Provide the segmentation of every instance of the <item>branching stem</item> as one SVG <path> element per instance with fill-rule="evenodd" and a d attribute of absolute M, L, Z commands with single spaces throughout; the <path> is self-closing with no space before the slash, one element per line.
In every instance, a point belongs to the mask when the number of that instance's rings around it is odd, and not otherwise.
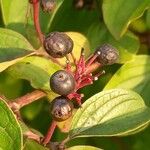
<path fill-rule="evenodd" d="M 39 90 L 36 90 L 23 96 L 18 98 L 13 101 L 8 102 L 9 106 L 16 111 L 25 106 L 41 98 L 46 96 L 46 92 L 45 94 L 44 92 Z"/>

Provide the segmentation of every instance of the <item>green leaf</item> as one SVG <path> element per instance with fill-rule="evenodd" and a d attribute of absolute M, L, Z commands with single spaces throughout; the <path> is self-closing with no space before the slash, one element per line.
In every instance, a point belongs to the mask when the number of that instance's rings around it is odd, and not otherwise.
<path fill-rule="evenodd" d="M 132 91 L 129 91 L 121 89 L 112 89 L 114 90 L 103 91 L 95 95 L 89 99 L 83 104 L 81 109 L 79 109 L 73 118 L 73 119 L 70 132 L 69 131 L 70 138 L 84 137 L 95 136 L 122 136 L 129 135 L 146 125 L 150 122 L 150 108 L 146 107 L 146 106 L 142 98 L 136 93 Z"/>
<path fill-rule="evenodd" d="M 25 49 L 13 48 L 0 48 L 0 63 L 8 61 L 11 61 L 18 58 L 23 57 L 29 54 L 31 54 L 31 51 Z"/>
<path fill-rule="evenodd" d="M 7 71 L 8 73 L 16 78 L 25 79 L 31 82 L 31 84 L 34 88 L 38 89 L 47 90 L 45 91 L 50 91 L 49 81 L 50 77 L 53 73 L 59 69 L 61 67 L 54 63 L 50 60 L 41 57 L 35 56 L 31 56 L 26 58 L 25 58 L 19 62 L 9 68 L 8 69 Z"/>
<path fill-rule="evenodd" d="M 24 57 L 29 55 L 35 52 L 34 51 L 34 50 L 30 43 L 20 34 L 14 31 L 6 29 L 0 28 L 0 72 L 4 70 L 8 67 L 12 65 Z"/>
<path fill-rule="evenodd" d="M 103 3 L 103 12 L 104 20 L 109 30 L 116 39 L 119 39 L 126 31 L 131 22 L 136 19 L 139 18 L 150 5 L 150 0 L 114 0 L 104 0 Z"/>
<path fill-rule="evenodd" d="M 24 26 L 22 25 L 25 25 L 20 23 L 25 23 L 26 19 L 27 19 L 26 16 L 29 2 L 28 4 L 28 0 L 23 0 L 25 1 L 20 2 L 20 0 L 0 0 L 0 4 L 2 12 L 3 20 L 4 23 L 7 27 L 8 25 L 13 27 L 14 25 L 18 27 L 19 28 L 21 28 L 19 27 L 24 28 Z"/>
<path fill-rule="evenodd" d="M 17 32 L 16 32 L 12 30 L 1 28 L 0 29 L 0 48 L 16 48 L 25 49 L 31 51 L 33 51 L 34 50 L 31 44 L 28 42 L 26 38 Z"/>
<path fill-rule="evenodd" d="M 45 147 L 32 140 L 29 140 L 29 138 L 26 142 L 24 147 L 23 150 L 47 150 L 49 149 Z"/>
<path fill-rule="evenodd" d="M 12 111 L 11 110 L 3 100 L 1 98 L 0 103 L 0 114 L 1 112 L 0 119 L 0 149 L 3 150 L 21 150 L 22 148 L 22 141 L 23 143 L 22 138 L 23 138 L 22 136 L 21 129 L 18 122 L 17 121 Z"/>
<path fill-rule="evenodd" d="M 145 55 L 138 55 L 140 56 L 135 56 L 133 60 L 125 64 L 118 70 L 107 84 L 104 89 L 105 90 L 111 89 L 114 88 L 118 88 L 131 89 L 135 91 L 140 94 L 143 98 L 145 102 L 149 107 L 150 105 L 149 94 L 150 84 L 149 86 L 150 76 L 150 57 Z"/>
<path fill-rule="evenodd" d="M 81 146 L 83 145 L 77 145 L 79 146 L 74 146 L 66 149 L 69 150 L 103 150 L 101 149 L 96 147 L 90 146 L 85 146 L 87 145 Z"/>
<path fill-rule="evenodd" d="M 91 45 L 91 49 L 94 51 L 100 45 L 106 43 L 108 43 L 112 45 L 118 49 L 119 53 L 119 58 L 120 56 L 119 63 L 123 63 L 132 59 L 132 58 L 137 52 L 140 46 L 139 40 L 133 33 L 129 32 L 128 32 L 121 38 L 117 41 L 110 33 L 107 29 L 105 25 L 98 22 L 97 23 L 93 23 L 90 27 L 87 34 L 87 38 L 89 39 Z"/>
<path fill-rule="evenodd" d="M 32 6 L 28 1 L 29 0 L 25 0 L 21 2 L 19 1 L 21 0 L 0 0 L 1 11 L 3 19 L 3 20 L 5 27 L 11 29 L 20 33 L 24 35 L 36 49 L 38 49 L 40 45 L 39 38 L 38 40 L 37 34 L 35 30 L 33 21 Z"/>

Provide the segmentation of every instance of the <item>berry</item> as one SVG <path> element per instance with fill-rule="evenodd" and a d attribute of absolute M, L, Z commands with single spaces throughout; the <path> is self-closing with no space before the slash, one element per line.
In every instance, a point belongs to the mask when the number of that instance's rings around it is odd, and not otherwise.
<path fill-rule="evenodd" d="M 97 60 L 100 64 L 105 65 L 111 65 L 117 62 L 119 55 L 119 53 L 115 48 L 108 44 L 103 44 L 103 45 L 97 48 L 96 52 L 99 56 L 98 55 Z"/>
<path fill-rule="evenodd" d="M 69 73 L 63 70 L 58 70 L 60 71 L 57 71 L 51 76 L 50 81 L 50 86 L 52 91 L 60 95 L 67 95 L 73 92 L 75 88 L 75 80 L 71 73 Z"/>
<path fill-rule="evenodd" d="M 43 11 L 45 12 L 49 12 L 53 10 L 56 4 L 56 1 L 54 0 L 41 0 L 41 6 Z"/>
<path fill-rule="evenodd" d="M 73 42 L 71 38 L 67 35 L 65 33 L 59 32 L 53 32 L 49 34 L 45 39 L 43 45 L 44 43 L 44 47 L 48 54 L 53 57 L 55 58 L 59 58 L 63 57 L 67 54 L 69 54 L 73 49 Z"/>
<path fill-rule="evenodd" d="M 56 98 L 52 101 L 51 106 L 51 112 L 52 116 L 55 121 L 63 121 L 69 118 L 72 114 L 73 107 L 73 103 L 68 99 L 62 96 Z"/>

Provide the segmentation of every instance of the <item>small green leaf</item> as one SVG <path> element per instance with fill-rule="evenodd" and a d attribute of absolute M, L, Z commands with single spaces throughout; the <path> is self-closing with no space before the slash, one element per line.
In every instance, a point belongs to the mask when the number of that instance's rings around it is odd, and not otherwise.
<path fill-rule="evenodd" d="M 86 101 L 82 106 L 77 112 L 73 118 L 73 119 L 70 132 L 69 131 L 70 138 L 84 137 L 95 136 L 122 136 L 129 135 L 146 125 L 150 122 L 150 108 L 146 107 L 146 106 L 143 100 L 138 94 L 134 92 L 121 89 L 112 89 L 114 90 L 103 91 L 95 95 Z"/>
<path fill-rule="evenodd" d="M 47 90 L 45 91 L 50 91 L 49 81 L 50 77 L 53 73 L 59 69 L 61 67 L 54 63 L 50 60 L 41 57 L 35 56 L 31 56 L 26 58 L 25 58 L 19 62 L 9 68 L 8 69 L 7 71 L 8 73 L 16 78 L 25 79 L 31 82 L 31 84 L 34 88 L 38 89 Z"/>
<path fill-rule="evenodd" d="M 90 146 L 85 146 L 87 145 L 81 146 L 83 145 L 77 145 L 79 146 L 74 146 L 66 149 L 69 150 L 103 150 L 101 149 L 96 147 Z"/>
<path fill-rule="evenodd" d="M 114 0 L 104 0 L 103 3 L 103 12 L 104 20 L 108 28 L 112 34 L 116 39 L 119 39 L 126 31 L 131 22 L 139 17 L 144 13 L 145 9 L 147 9 L 150 5 L 150 0 Z"/>
<path fill-rule="evenodd" d="M 150 57 L 145 55 L 138 55 L 140 56 L 135 56 L 133 60 L 125 64 L 118 70 L 107 84 L 104 89 L 105 90 L 111 89 L 114 88 L 118 88 L 131 89 L 135 91 L 140 94 L 143 98 L 145 102 L 149 107 L 150 105 L 149 94 L 150 84 L 149 86 L 150 76 Z"/>
<path fill-rule="evenodd" d="M 49 149 L 45 147 L 32 140 L 30 140 L 28 139 L 25 144 L 23 150 L 47 150 Z"/>
<path fill-rule="evenodd" d="M 22 148 L 23 141 L 22 140 L 23 137 L 22 136 L 21 129 L 18 122 L 17 121 L 13 113 L 9 107 L 7 105 L 1 98 L 0 101 L 0 114 L 1 112 L 0 119 L 0 149 L 3 150 L 21 150 Z"/>

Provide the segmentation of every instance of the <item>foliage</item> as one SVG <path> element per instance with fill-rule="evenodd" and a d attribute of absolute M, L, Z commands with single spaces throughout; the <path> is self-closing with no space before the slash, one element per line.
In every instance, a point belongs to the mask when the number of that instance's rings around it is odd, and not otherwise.
<path fill-rule="evenodd" d="M 54 31 L 58 31 L 65 32 L 74 42 L 73 54 L 77 60 L 79 60 L 81 48 L 85 48 L 85 56 L 86 58 L 95 51 L 97 47 L 103 44 L 108 43 L 115 47 L 119 52 L 119 59 L 117 63 L 113 65 L 104 67 L 106 74 L 101 77 L 91 85 L 80 90 L 86 95 L 82 100 L 82 107 L 74 110 L 72 117 L 65 121 L 56 123 L 60 130 L 56 130 L 53 136 L 52 141 L 62 142 L 68 135 L 69 139 L 66 145 L 68 150 L 97 150 L 101 149 L 116 150 L 122 149 L 143 150 L 148 150 L 150 146 L 149 142 L 150 127 L 149 129 L 150 115 L 150 101 L 149 96 L 150 66 L 150 9 L 150 0 L 91 0 L 90 2 L 87 0 L 56 0 L 56 7 L 50 12 L 43 12 L 40 7 L 40 23 L 41 29 L 44 35 Z M 40 41 L 34 25 L 32 4 L 25 0 L 0 0 L 0 94 L 0 149 L 5 150 L 46 150 L 50 148 L 28 138 L 27 133 L 32 132 L 41 137 L 45 136 L 52 118 L 49 112 L 49 104 L 57 95 L 51 91 L 49 84 L 49 79 L 54 72 L 63 68 L 66 63 L 66 58 L 53 59 L 46 53 Z M 41 99 L 21 108 L 21 116 L 24 122 L 22 126 L 20 122 L 14 107 L 10 105 L 13 100 L 34 90 L 38 90 L 46 93 L 46 98 Z M 84 2 L 79 6 L 79 1 Z"/>

